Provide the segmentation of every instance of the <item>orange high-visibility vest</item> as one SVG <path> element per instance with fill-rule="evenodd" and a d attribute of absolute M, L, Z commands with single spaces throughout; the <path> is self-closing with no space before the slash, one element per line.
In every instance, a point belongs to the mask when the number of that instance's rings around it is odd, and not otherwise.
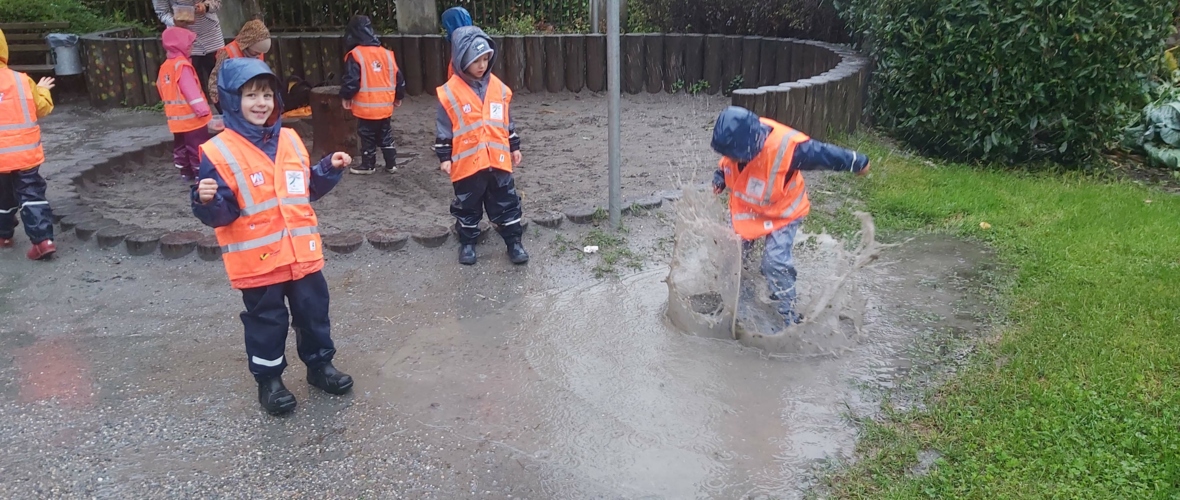
<path fill-rule="evenodd" d="M 228 58 L 241 58 L 246 57 L 243 49 L 240 45 L 237 40 L 235 40 L 225 46 L 221 49 L 224 50 Z M 260 60 L 265 60 L 264 54 L 259 54 L 254 57 Z"/>
<path fill-rule="evenodd" d="M 232 223 L 215 229 L 225 267 L 231 281 L 260 276 L 297 262 L 302 263 L 316 262 L 323 259 L 317 218 L 310 204 L 309 194 L 311 170 L 307 151 L 297 134 L 292 129 L 282 128 L 280 134 L 276 158 L 273 162 L 253 144 L 232 130 L 226 130 L 201 146 L 201 151 L 215 167 L 222 179 L 236 194 L 241 216 Z"/>
<path fill-rule="evenodd" d="M 771 120 L 763 118 L 760 122 L 773 128 L 760 152 L 739 172 L 737 162 L 724 156 L 720 163 L 727 186 L 731 189 L 729 202 L 734 230 L 744 239 L 753 240 L 769 234 L 808 214 L 810 206 L 803 177 L 790 168 L 797 145 L 810 139 L 807 135 Z"/>
<path fill-rule="evenodd" d="M 200 98 L 191 102 L 187 101 L 181 91 L 179 82 L 185 68 L 189 68 L 193 75 L 197 74 L 188 58 L 180 57 L 167 60 L 161 67 L 156 84 L 158 92 L 163 103 L 169 130 L 174 134 L 187 132 L 204 127 L 211 121 L 211 116 L 198 117 L 191 105 L 206 100 L 203 89 Z"/>
<path fill-rule="evenodd" d="M 396 95 L 396 76 L 398 69 L 393 51 L 377 46 L 358 46 L 349 53 L 361 68 L 359 91 L 352 100 L 352 112 L 357 118 L 375 120 L 392 117 Z"/>
<path fill-rule="evenodd" d="M 443 86 L 437 88 L 437 95 L 447 112 L 453 127 L 451 178 L 453 183 L 470 176 L 483 169 L 495 168 L 512 173 L 512 162 L 509 142 L 508 119 L 508 109 L 513 92 L 495 76 L 491 74 L 483 101 L 459 76 L 454 76 Z"/>
<path fill-rule="evenodd" d="M 39 127 L 37 123 L 36 105 L 33 89 L 29 85 L 28 77 L 24 74 L 7 68 L 0 68 L 0 173 L 7 173 L 30 169 L 41 165 L 44 161 L 44 155 Z"/>

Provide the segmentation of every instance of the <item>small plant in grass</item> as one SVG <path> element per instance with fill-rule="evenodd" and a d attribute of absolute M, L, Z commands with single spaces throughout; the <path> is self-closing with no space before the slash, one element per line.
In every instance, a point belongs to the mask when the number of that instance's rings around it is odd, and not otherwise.
<path fill-rule="evenodd" d="M 711 87 L 708 81 L 702 79 L 688 87 L 687 92 L 691 95 L 696 95 L 706 91 Z"/>
<path fill-rule="evenodd" d="M 684 87 L 687 85 L 683 79 L 677 79 L 671 86 L 670 91 L 673 94 L 675 94 L 686 88 Z"/>
<path fill-rule="evenodd" d="M 605 221 L 609 219 L 609 213 L 605 208 L 597 207 L 592 216 L 592 222 L 599 223 Z"/>
<path fill-rule="evenodd" d="M 643 268 L 643 259 L 629 248 L 628 243 L 622 232 L 616 234 L 596 228 L 590 231 L 583 239 L 584 246 L 597 246 L 599 261 L 592 270 L 597 278 L 618 274 L 616 265 L 638 270 Z"/>
<path fill-rule="evenodd" d="M 739 74 L 734 77 L 729 83 L 724 93 L 725 96 L 728 96 L 732 95 L 733 91 L 741 88 L 744 84 L 744 76 Z"/>

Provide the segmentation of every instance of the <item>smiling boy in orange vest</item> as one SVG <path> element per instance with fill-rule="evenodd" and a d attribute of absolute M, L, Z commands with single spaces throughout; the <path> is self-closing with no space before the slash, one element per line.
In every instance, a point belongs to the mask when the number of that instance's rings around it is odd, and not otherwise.
<path fill-rule="evenodd" d="M 260 405 L 269 413 L 278 415 L 293 410 L 297 402 L 280 378 L 287 364 L 284 356 L 289 320 L 293 319 L 299 357 L 308 367 L 307 383 L 326 392 L 339 395 L 351 390 L 353 378 L 337 370 L 331 363 L 336 351 L 330 333 L 328 286 L 321 271 L 325 263 L 315 213 L 310 204 L 332 190 L 352 158 L 339 151 L 311 165 L 303 142 L 293 130 L 281 127 L 282 102 L 277 98 L 278 80 L 264 62 L 247 58 L 225 60 L 218 85 L 227 130 L 201 146 L 200 183 L 192 189 L 192 211 L 204 224 L 214 227 L 231 286 L 242 291 L 245 310 L 240 316 L 244 326 L 249 367 L 258 384 Z"/>
<path fill-rule="evenodd" d="M 14 244 L 17 211 L 32 245 L 26 255 L 29 259 L 40 260 L 52 258 L 56 250 L 53 240 L 53 228 L 52 211 L 46 197 L 47 183 L 38 170 L 45 159 L 37 120 L 51 113 L 54 107 L 50 91 L 54 86 L 54 78 L 43 78 L 36 84 L 25 74 L 7 67 L 9 53 L 5 34 L 0 30 L 0 248 L 11 248 Z"/>
<path fill-rule="evenodd" d="M 456 227 L 460 242 L 459 263 L 472 266 L 477 260 L 475 244 L 480 233 L 479 223 L 486 208 L 490 222 L 495 224 L 506 245 L 510 262 L 523 265 L 530 259 L 521 242 L 523 234 L 521 205 L 512 172 L 521 162 L 520 141 L 510 114 L 511 90 L 488 70 L 496 53 L 494 43 L 480 28 L 470 26 L 457 28 L 452 34 L 454 74 L 445 85 L 437 89 L 439 104 L 436 121 L 436 139 L 435 150 L 440 162 L 440 169 L 450 175 L 455 194 L 450 210 L 457 220 Z"/>
<path fill-rule="evenodd" d="M 376 170 L 376 149 L 380 147 L 385 163 L 386 172 L 392 173 L 396 171 L 396 146 L 393 139 L 390 120 L 395 108 L 400 106 L 404 96 L 405 80 L 398 66 L 393 52 L 383 47 L 373 30 L 370 19 L 366 16 L 356 15 L 351 18 L 345 37 L 346 54 L 345 59 L 345 71 L 339 94 L 346 109 L 350 109 L 358 121 L 357 130 L 361 145 L 361 161 L 359 166 L 349 169 L 352 174 L 373 174 Z"/>
<path fill-rule="evenodd" d="M 169 130 L 174 134 L 174 164 L 186 181 L 195 182 L 198 166 L 200 162 L 198 147 L 210 138 L 207 126 L 211 120 L 211 111 L 196 72 L 190 60 L 190 53 L 197 34 L 187 29 L 169 26 L 162 34 L 162 41 L 168 57 L 159 70 L 156 86 L 163 104 Z"/>
<path fill-rule="evenodd" d="M 734 231 L 747 242 L 765 237 L 765 245 L 761 270 L 767 281 L 771 299 L 775 300 L 787 326 L 798 324 L 804 319 L 795 309 L 797 297 L 795 286 L 797 275 L 793 259 L 793 245 L 797 231 L 810 207 L 802 171 L 815 170 L 845 171 L 863 175 L 869 171 L 869 158 L 853 151 L 811 139 L 803 133 L 769 119 L 761 118 L 745 108 L 731 106 L 720 114 L 714 126 L 711 147 L 722 156 L 713 180 L 714 193 L 720 194 L 728 187 L 730 191 L 729 203 Z"/>

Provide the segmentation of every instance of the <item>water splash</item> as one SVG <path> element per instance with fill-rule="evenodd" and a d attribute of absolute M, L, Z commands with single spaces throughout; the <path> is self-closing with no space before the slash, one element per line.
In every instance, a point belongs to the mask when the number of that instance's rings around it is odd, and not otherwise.
<path fill-rule="evenodd" d="M 682 331 L 698 336 L 716 338 L 735 338 L 745 345 L 761 349 L 774 356 L 805 357 L 839 354 L 853 348 L 861 341 L 866 303 L 857 286 L 859 271 L 879 258 L 881 250 L 888 247 L 875 240 L 876 231 L 871 215 L 861 212 L 855 213 L 861 224 L 860 241 L 855 249 L 848 250 L 841 241 L 828 234 L 802 233 L 796 242 L 795 257 L 798 276 L 799 309 L 805 317 L 804 323 L 787 327 L 769 295 L 766 281 L 758 267 L 762 245 L 758 241 L 743 253 L 741 241 L 728 225 L 728 210 L 717 197 L 702 189 L 686 189 L 683 198 L 678 202 L 674 249 L 667 282 L 669 297 L 666 314 L 671 323 Z"/>

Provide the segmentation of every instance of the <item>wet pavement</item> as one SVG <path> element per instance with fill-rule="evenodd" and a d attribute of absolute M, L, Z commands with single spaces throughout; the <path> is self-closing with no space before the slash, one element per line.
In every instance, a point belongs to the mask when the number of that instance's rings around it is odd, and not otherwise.
<path fill-rule="evenodd" d="M 357 378 L 353 394 L 339 398 L 309 390 L 298 362 L 284 376 L 300 403 L 293 415 L 276 419 L 259 411 L 242 344 L 240 295 L 229 288 L 220 263 L 126 256 L 61 236 L 57 261 L 29 263 L 19 251 L 0 252 L 0 445 L 0 497 L 199 498 L 360 497 L 395 498 L 801 498 L 815 481 L 816 472 L 849 455 L 857 434 L 847 416 L 872 414 L 880 391 L 894 388 L 918 367 L 939 363 L 950 338 L 968 336 L 983 323 L 975 289 L 991 258 L 972 244 L 925 237 L 882 251 L 881 262 L 865 268 L 857 289 L 866 298 L 863 332 L 856 346 L 838 356 L 778 357 L 728 341 L 686 336 L 665 321 L 671 208 L 628 219 L 627 243 L 644 261 L 643 269 L 597 280 L 591 270 L 601 256 L 581 257 L 561 249 L 585 235 L 589 228 L 530 229 L 526 241 L 534 258 L 528 266 L 511 266 L 495 236 L 479 246 L 480 264 L 466 268 L 455 264 L 453 243 L 435 251 L 414 245 L 389 255 L 368 247 L 348 256 L 329 255 L 327 269 L 338 366 Z M 157 142 L 164 139 L 152 117 L 130 113 L 86 117 L 80 112 L 58 126 L 75 129 L 79 147 L 51 146 L 49 165 L 74 161 L 114 137 Z M 800 259 L 801 278 L 825 263 Z M 103 135 L 93 121 L 128 123 Z"/>

